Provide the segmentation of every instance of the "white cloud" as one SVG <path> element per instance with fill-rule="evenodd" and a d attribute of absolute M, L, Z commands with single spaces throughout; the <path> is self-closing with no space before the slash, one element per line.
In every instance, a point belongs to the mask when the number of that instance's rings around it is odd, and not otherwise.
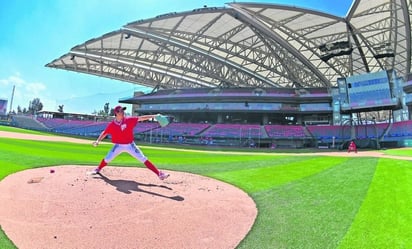
<path fill-rule="evenodd" d="M 42 83 L 38 82 L 33 82 L 35 83 L 27 83 L 25 86 L 26 91 L 34 98 L 37 96 L 41 95 L 41 93 L 45 91 L 47 87 Z"/>
<path fill-rule="evenodd" d="M 24 80 L 21 78 L 19 73 L 14 74 L 16 75 L 12 75 L 0 80 L 0 98 L 5 99 L 10 99 L 12 95 L 13 90 L 13 86 L 19 85 L 20 86 L 24 84 Z"/>
<path fill-rule="evenodd" d="M 0 98 L 8 99 L 9 108 L 10 110 L 10 104 L 13 110 L 17 110 L 17 107 L 26 108 L 29 106 L 29 102 L 35 98 L 39 98 L 42 103 L 43 103 L 44 109 L 55 109 L 55 101 L 47 96 L 47 87 L 44 83 L 40 82 L 31 82 L 25 79 L 18 73 L 15 74 L 0 80 Z M 13 87 L 15 87 L 14 94 L 13 96 Z M 11 101 L 13 97 L 13 102 Z"/>
<path fill-rule="evenodd" d="M 8 78 L 4 79 L 0 79 L 0 86 L 13 86 L 13 85 L 17 86 L 21 86 L 25 84 L 25 81 L 21 78 L 19 73 L 16 73 L 16 75 L 9 76 Z"/>

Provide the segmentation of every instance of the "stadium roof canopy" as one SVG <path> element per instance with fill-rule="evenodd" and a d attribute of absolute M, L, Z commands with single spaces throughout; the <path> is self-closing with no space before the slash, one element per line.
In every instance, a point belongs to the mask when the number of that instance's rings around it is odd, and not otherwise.
<path fill-rule="evenodd" d="M 325 13 L 296 7 L 272 4 L 246 3 L 230 3 L 224 8 L 208 7 L 177 13 L 170 13 L 144 20 L 128 23 L 120 29 L 90 40 L 71 49 L 68 53 L 49 63 L 45 66 L 105 77 L 161 89 L 212 87 L 334 87 L 338 77 L 394 69 L 402 78 L 411 72 L 411 28 L 412 0 L 355 0 L 345 18 Z"/>

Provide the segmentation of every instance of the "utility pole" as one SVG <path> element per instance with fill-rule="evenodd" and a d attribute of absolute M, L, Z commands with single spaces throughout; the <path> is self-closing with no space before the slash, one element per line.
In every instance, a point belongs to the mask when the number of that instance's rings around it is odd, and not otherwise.
<path fill-rule="evenodd" d="M 12 112 L 12 108 L 14 96 L 15 89 L 15 85 L 14 84 L 11 97 L 10 108 L 9 114 Z"/>

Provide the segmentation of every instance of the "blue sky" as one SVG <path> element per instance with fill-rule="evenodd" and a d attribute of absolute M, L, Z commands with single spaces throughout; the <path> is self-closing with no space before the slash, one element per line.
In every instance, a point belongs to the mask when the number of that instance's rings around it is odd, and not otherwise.
<path fill-rule="evenodd" d="M 109 102 L 111 107 L 117 105 L 120 98 L 132 96 L 133 91 L 142 90 L 147 92 L 149 89 L 134 84 L 122 82 L 101 77 L 45 67 L 46 64 L 66 53 L 73 47 L 112 31 L 117 30 L 127 23 L 171 12 L 177 12 L 200 8 L 206 5 L 210 7 L 222 7 L 230 1 L 208 0 L 70 0 L 14 0 L 0 2 L 0 28 L 1 32 L 0 45 L 0 99 L 8 99 L 8 111 L 12 105 L 12 109 L 16 110 L 18 106 L 26 109 L 29 105 L 29 101 L 39 97 L 44 106 L 43 110 L 56 111 L 59 105 L 64 105 L 64 111 L 90 114 L 94 111 L 102 110 L 105 103 Z M 249 0 L 248 2 L 260 2 L 291 5 L 317 10 L 341 16 L 345 16 L 353 0 L 332 1 L 328 0 L 285 0 L 257 1 Z M 11 103 L 13 86 L 15 86 L 13 102 Z"/>

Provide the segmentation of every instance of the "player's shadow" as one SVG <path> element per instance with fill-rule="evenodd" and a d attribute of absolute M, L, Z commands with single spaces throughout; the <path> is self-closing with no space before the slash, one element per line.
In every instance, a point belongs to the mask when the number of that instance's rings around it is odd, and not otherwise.
<path fill-rule="evenodd" d="M 115 187 L 119 191 L 123 193 L 128 194 L 132 193 L 132 191 L 141 192 L 148 194 L 165 198 L 177 201 L 183 201 L 184 199 L 183 197 L 179 196 L 166 196 L 158 193 L 145 190 L 138 187 L 141 186 L 151 188 L 157 187 L 158 188 L 162 188 L 170 190 L 172 190 L 172 189 L 166 186 L 162 185 L 148 184 L 140 183 L 135 181 L 127 180 L 113 180 L 99 173 L 98 175 L 107 183 Z"/>

